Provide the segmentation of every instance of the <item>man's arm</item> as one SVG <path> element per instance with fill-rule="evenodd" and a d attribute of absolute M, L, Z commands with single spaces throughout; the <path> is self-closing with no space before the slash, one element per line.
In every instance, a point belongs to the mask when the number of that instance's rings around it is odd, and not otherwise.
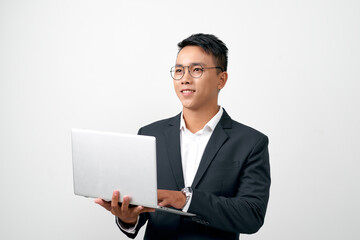
<path fill-rule="evenodd" d="M 267 206 L 269 196 L 270 178 L 270 173 L 268 149 L 268 138 L 264 135 L 254 146 L 244 166 L 241 171 L 242 172 L 238 183 L 234 182 L 233 185 L 238 186 L 236 195 L 232 197 L 217 196 L 209 192 L 193 189 L 192 200 L 188 211 L 198 215 L 193 220 L 201 224 L 212 227 L 231 232 L 251 234 L 257 232 L 263 223 Z M 183 193 L 176 191 L 165 191 L 158 194 L 166 205 L 176 207 L 184 203 L 184 201 L 180 201 L 178 196 Z"/>

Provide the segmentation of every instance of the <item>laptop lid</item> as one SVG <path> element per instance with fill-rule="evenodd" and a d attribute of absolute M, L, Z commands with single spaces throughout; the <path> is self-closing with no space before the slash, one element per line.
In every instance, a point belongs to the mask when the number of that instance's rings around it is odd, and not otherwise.
<path fill-rule="evenodd" d="M 111 202 L 113 190 L 119 190 L 121 196 L 127 195 L 131 196 L 131 204 L 154 208 L 157 208 L 157 184 L 156 161 L 156 141 L 155 137 L 147 136 L 105 132 L 89 130 L 76 129 L 72 129 L 72 148 L 73 174 L 74 194 L 82 196 L 96 198 L 98 197 Z M 122 201 L 122 197 L 120 197 L 120 202 Z"/>

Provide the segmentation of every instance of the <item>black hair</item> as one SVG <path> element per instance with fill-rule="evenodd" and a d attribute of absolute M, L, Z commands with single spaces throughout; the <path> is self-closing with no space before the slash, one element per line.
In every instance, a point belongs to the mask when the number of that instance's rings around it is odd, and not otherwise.
<path fill-rule="evenodd" d="M 224 42 L 223 42 L 215 36 L 211 34 L 210 34 L 196 33 L 198 34 L 194 34 L 189 37 L 178 43 L 179 51 L 180 52 L 184 47 L 189 46 L 198 46 L 202 48 L 207 54 L 211 54 L 213 56 L 215 64 L 218 66 L 222 67 L 223 71 L 227 71 L 228 57 L 228 49 L 225 44 Z"/>

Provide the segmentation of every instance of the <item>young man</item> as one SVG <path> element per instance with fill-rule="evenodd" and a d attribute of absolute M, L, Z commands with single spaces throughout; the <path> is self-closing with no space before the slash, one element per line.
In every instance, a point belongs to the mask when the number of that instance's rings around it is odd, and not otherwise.
<path fill-rule="evenodd" d="M 183 112 L 174 117 L 153 123 L 140 129 L 138 134 L 155 136 L 157 140 L 158 184 L 158 198 L 160 206 L 169 206 L 196 214 L 195 218 L 157 211 L 140 206 L 134 207 L 129 207 L 130 198 L 124 195 L 122 205 L 117 204 L 120 196 L 119 191 L 114 191 L 112 202 L 105 202 L 101 198 L 94 201 L 116 215 L 116 221 L 121 230 L 129 237 L 134 238 L 143 224 L 148 221 L 144 239 L 238 239 L 240 233 L 253 233 L 259 230 L 263 223 L 269 196 L 270 180 L 270 172 L 268 150 L 268 138 L 258 131 L 232 120 L 223 108 L 218 105 L 218 96 L 220 91 L 225 85 L 228 79 L 227 66 L 227 48 L 223 42 L 213 35 L 203 34 L 195 34 L 179 43 L 179 50 L 175 65 L 171 70 L 175 91 L 183 106 Z"/>

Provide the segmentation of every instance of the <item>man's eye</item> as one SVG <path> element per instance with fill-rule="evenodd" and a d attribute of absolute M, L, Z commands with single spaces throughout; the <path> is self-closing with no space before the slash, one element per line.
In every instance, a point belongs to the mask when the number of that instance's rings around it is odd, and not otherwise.
<path fill-rule="evenodd" d="M 203 70 L 199 67 L 195 67 L 193 70 L 193 72 L 197 72 Z"/>
<path fill-rule="evenodd" d="M 181 69 L 175 69 L 175 72 L 178 73 L 182 73 L 183 70 Z"/>

